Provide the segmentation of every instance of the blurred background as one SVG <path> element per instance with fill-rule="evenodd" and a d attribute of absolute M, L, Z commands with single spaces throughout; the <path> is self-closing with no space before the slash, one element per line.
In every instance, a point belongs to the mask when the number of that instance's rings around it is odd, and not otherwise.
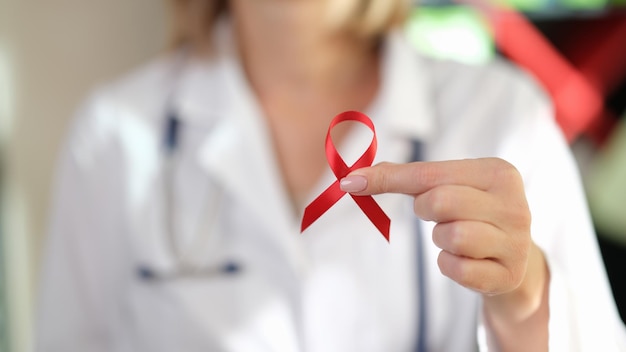
<path fill-rule="evenodd" d="M 127 1 L 119 0 L 53 0 L 42 2 L 23 0 L 0 0 L 0 351 L 30 351 L 32 347 L 32 327 L 39 257 L 44 233 L 55 161 L 69 122 L 77 106 L 95 86 L 125 73 L 163 51 L 167 37 L 166 1 L 142 0 Z M 424 0 L 414 11 L 405 29 L 414 45 L 429 55 L 480 65 L 500 55 L 519 64 L 538 79 L 553 99 L 558 122 L 567 136 L 581 168 L 604 259 L 622 318 L 626 316 L 626 143 L 626 0 L 508 0 L 496 3 L 483 0 Z"/>

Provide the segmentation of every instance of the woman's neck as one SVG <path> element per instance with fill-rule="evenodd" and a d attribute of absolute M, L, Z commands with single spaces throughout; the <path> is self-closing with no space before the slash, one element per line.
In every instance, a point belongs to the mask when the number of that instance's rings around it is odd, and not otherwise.
<path fill-rule="evenodd" d="M 259 99 L 263 102 L 277 95 L 284 99 L 293 94 L 290 98 L 295 100 L 316 98 L 324 100 L 329 97 L 339 97 L 352 100 L 346 93 L 355 91 L 355 87 L 377 86 L 377 81 L 372 83 L 372 78 L 376 79 L 377 61 L 376 49 L 373 42 L 355 38 L 348 33 L 329 30 L 325 24 L 326 1 L 232 0 L 231 5 L 234 15 L 236 35 L 245 71 L 252 86 Z"/>

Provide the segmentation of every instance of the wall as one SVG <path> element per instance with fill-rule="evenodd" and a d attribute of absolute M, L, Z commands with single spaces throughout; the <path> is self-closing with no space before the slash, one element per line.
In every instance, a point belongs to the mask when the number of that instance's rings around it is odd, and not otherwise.
<path fill-rule="evenodd" d="M 21 0 L 0 0 L 0 145 L 2 149 L 3 195 L 3 238 L 9 324 L 10 351 L 20 352 L 32 350 L 32 315 L 36 289 L 38 261 L 46 222 L 51 180 L 60 143 L 74 111 L 91 88 L 104 81 L 120 75 L 159 53 L 165 47 L 166 17 L 164 1 L 144 0 L 53 0 L 43 1 Z"/>

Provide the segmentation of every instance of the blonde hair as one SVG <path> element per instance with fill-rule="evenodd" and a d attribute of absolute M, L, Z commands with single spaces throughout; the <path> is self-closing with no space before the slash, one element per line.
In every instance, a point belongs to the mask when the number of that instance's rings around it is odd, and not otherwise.
<path fill-rule="evenodd" d="M 402 24 L 406 19 L 410 5 L 410 0 L 326 0 L 329 6 L 328 13 L 328 25 L 335 29 L 345 29 L 362 38 L 375 38 L 381 36 L 393 28 Z M 172 25 L 170 45 L 173 49 L 185 45 L 189 45 L 199 50 L 206 49 L 210 42 L 209 40 L 214 24 L 219 16 L 228 11 L 228 0 L 169 0 L 171 5 Z"/>

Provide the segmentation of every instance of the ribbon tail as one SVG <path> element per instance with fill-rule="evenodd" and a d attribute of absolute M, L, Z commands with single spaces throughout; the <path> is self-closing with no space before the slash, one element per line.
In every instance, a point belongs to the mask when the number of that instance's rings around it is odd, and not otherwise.
<path fill-rule="evenodd" d="M 390 232 L 390 219 L 371 196 L 357 196 L 351 194 L 352 197 L 357 204 L 369 219 L 381 233 L 385 239 L 389 242 Z"/>
<path fill-rule="evenodd" d="M 333 205 L 347 193 L 340 189 L 339 181 L 337 180 L 323 192 L 305 208 L 301 224 L 301 232 L 302 232 L 321 216 Z"/>

